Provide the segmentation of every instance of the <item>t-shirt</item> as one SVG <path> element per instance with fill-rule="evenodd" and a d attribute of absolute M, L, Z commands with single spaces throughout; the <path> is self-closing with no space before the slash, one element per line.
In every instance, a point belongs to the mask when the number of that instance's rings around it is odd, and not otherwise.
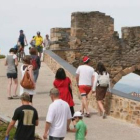
<path fill-rule="evenodd" d="M 22 44 L 24 44 L 24 40 L 25 36 L 24 34 L 21 34 L 19 37 L 18 41 Z"/>
<path fill-rule="evenodd" d="M 12 119 L 12 120 L 17 121 L 18 119 L 18 124 L 17 129 L 15 135 L 15 140 L 35 140 L 35 128 L 36 120 L 38 120 L 38 114 L 36 110 L 36 109 L 29 105 L 22 105 L 22 106 L 16 109 L 14 113 L 14 115 Z"/>
<path fill-rule="evenodd" d="M 67 130 L 67 120 L 72 118 L 71 115 L 70 109 L 68 104 L 64 101 L 60 99 L 55 100 L 52 104 L 51 102 L 51 105 L 49 107 L 47 116 L 46 118 L 46 122 L 52 123 L 51 124 L 49 131 L 49 136 L 58 137 L 65 137 Z"/>
<path fill-rule="evenodd" d="M 79 76 L 79 83 L 77 84 L 82 85 L 87 85 L 92 86 L 92 76 L 94 76 L 94 69 L 90 66 L 86 65 L 82 65 L 78 67 L 76 71 L 76 74 L 80 75 Z"/>
<path fill-rule="evenodd" d="M 49 49 L 50 44 L 50 40 L 45 38 L 43 42 L 44 43 L 44 47 L 47 49 Z"/>
<path fill-rule="evenodd" d="M 87 128 L 85 124 L 82 120 L 79 120 L 75 127 L 77 131 L 76 134 L 76 139 L 74 140 L 85 140 L 85 135 Z"/>
<path fill-rule="evenodd" d="M 7 68 L 7 73 L 17 73 L 16 69 L 15 60 L 16 58 L 17 60 L 17 56 L 14 54 L 10 54 L 8 55 L 7 55 L 6 59 L 8 67 Z"/>
<path fill-rule="evenodd" d="M 35 42 L 35 46 L 42 46 L 43 38 L 40 36 L 35 36 L 34 38 Z"/>

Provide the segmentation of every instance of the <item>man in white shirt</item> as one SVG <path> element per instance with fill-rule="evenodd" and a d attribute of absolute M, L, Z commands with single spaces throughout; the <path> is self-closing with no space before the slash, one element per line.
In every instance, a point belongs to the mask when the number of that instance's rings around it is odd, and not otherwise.
<path fill-rule="evenodd" d="M 44 47 L 47 51 L 50 47 L 50 42 L 48 33 L 45 37 L 44 42 L 43 40 Z"/>
<path fill-rule="evenodd" d="M 85 55 L 83 59 L 84 65 L 81 65 L 77 68 L 76 73 L 76 78 L 77 84 L 79 88 L 80 93 L 82 98 L 82 113 L 84 113 L 84 107 L 86 111 L 86 112 L 85 116 L 88 117 L 90 117 L 88 106 L 87 97 L 88 94 L 91 90 L 92 85 L 93 85 L 94 74 L 94 70 L 90 65 L 89 67 L 90 58 L 86 56 Z"/>
<path fill-rule="evenodd" d="M 50 96 L 53 102 L 50 104 L 47 115 L 46 119 L 46 123 L 45 130 L 43 137 L 45 139 L 47 139 L 48 132 L 49 130 L 49 140 L 63 140 L 69 127 L 70 122 L 72 117 L 71 114 L 69 106 L 66 102 L 60 99 L 59 98 L 59 93 L 58 89 L 54 88 L 53 87 L 50 91 Z"/>

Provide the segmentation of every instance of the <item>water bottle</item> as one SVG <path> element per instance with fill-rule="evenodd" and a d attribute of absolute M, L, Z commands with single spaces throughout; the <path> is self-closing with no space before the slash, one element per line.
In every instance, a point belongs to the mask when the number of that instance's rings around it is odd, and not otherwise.
<path fill-rule="evenodd" d="M 9 135 L 5 137 L 5 140 L 9 140 Z"/>

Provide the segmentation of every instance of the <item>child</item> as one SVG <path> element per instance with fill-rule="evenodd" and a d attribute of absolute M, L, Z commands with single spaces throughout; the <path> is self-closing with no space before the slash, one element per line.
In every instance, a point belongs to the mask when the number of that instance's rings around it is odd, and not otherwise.
<path fill-rule="evenodd" d="M 74 127 L 74 129 L 69 129 L 70 132 L 76 132 L 75 139 L 76 140 L 85 140 L 85 137 L 87 133 L 87 128 L 85 124 L 82 119 L 83 117 L 81 112 L 77 111 L 74 113 L 73 119 L 74 117 L 76 124 Z"/>

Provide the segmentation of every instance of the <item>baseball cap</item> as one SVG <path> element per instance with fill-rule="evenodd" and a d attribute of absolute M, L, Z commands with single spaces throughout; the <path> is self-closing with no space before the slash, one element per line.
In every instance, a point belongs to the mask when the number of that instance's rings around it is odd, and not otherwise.
<path fill-rule="evenodd" d="M 83 60 L 84 63 L 88 61 L 89 60 L 91 59 L 87 56 L 85 56 L 84 55 Z"/>
<path fill-rule="evenodd" d="M 73 118 L 76 117 L 83 117 L 81 112 L 80 111 L 76 111 L 73 116 Z"/>
<path fill-rule="evenodd" d="M 29 93 L 24 92 L 20 97 L 20 99 L 26 101 L 30 101 L 30 97 Z"/>

